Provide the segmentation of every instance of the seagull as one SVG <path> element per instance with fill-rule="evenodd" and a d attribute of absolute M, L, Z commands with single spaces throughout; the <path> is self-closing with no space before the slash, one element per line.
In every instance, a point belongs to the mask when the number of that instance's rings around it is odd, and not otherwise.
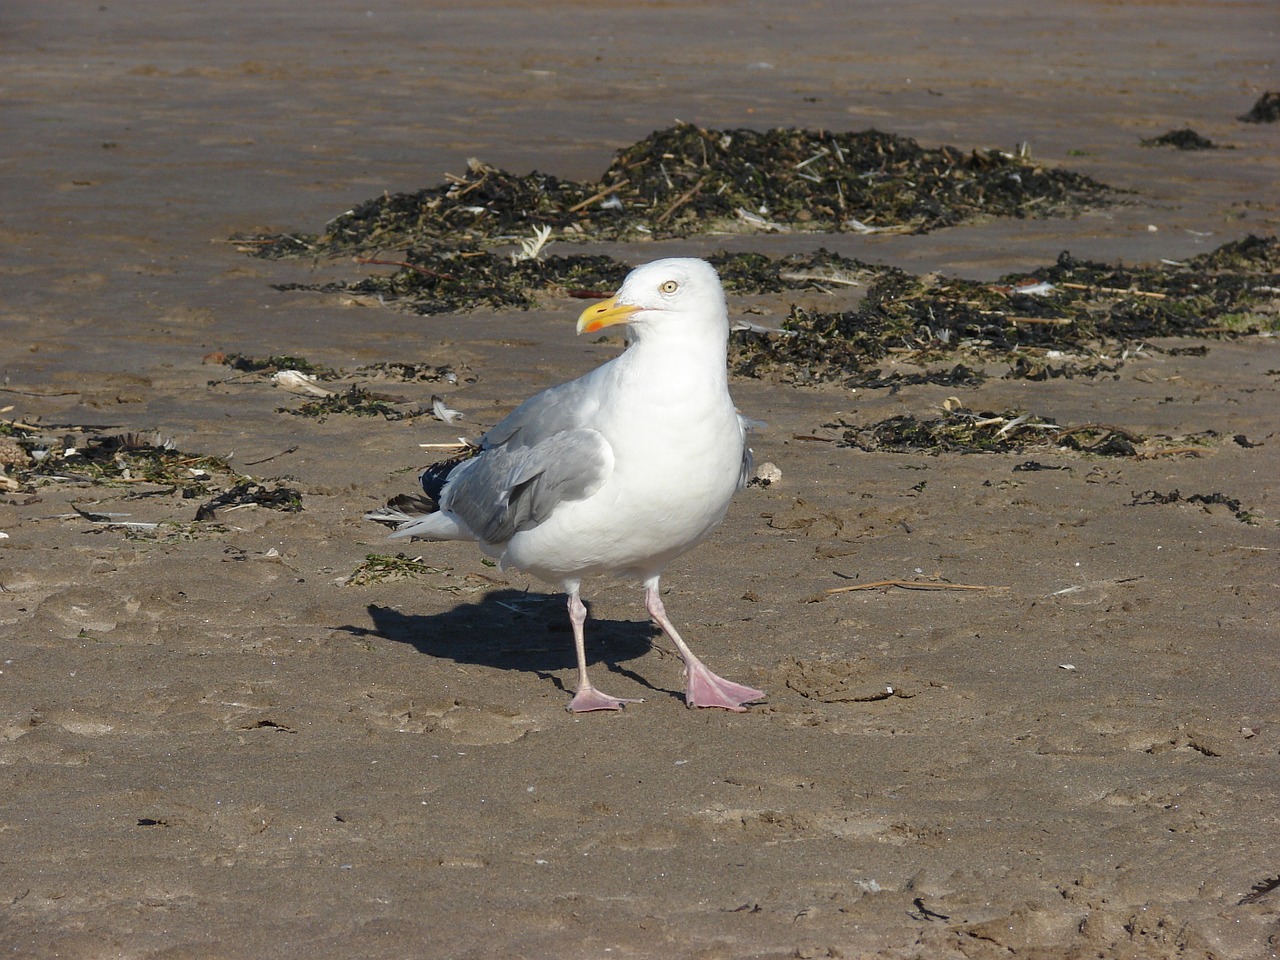
<path fill-rule="evenodd" d="M 416 517 L 386 507 L 367 516 L 397 524 L 393 537 L 474 541 L 503 568 L 514 567 L 565 590 L 577 657 L 578 687 L 567 709 L 573 713 L 620 709 L 639 700 L 609 696 L 588 679 L 584 627 L 588 613 L 579 593 L 584 576 L 604 575 L 641 581 L 647 613 L 678 650 L 684 662 L 686 705 L 742 712 L 765 692 L 718 677 L 697 658 L 667 616 L 660 593 L 660 577 L 669 563 L 707 538 L 723 519 L 732 497 L 752 476 L 754 459 L 745 439 L 752 422 L 739 415 L 729 394 L 726 359 L 729 324 L 723 289 L 713 266 L 699 259 L 671 257 L 631 270 L 617 294 L 584 310 L 576 323 L 579 335 L 626 323 L 627 347 L 623 353 L 577 379 L 546 390 L 525 401 L 478 440 L 470 454 L 428 467 L 419 477 L 425 490 L 439 509 Z"/>

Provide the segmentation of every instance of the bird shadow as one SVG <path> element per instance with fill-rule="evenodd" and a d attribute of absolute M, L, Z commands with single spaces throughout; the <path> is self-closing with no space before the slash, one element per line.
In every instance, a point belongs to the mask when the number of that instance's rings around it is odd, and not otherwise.
<path fill-rule="evenodd" d="M 374 637 L 407 645 L 424 654 L 457 662 L 533 673 L 571 694 L 576 677 L 569 686 L 555 673 L 576 667 L 572 633 L 563 595 L 534 594 L 508 589 L 495 591 L 439 614 L 415 615 L 372 603 L 366 607 L 372 626 L 348 625 L 337 629 L 357 637 Z M 653 640 L 658 631 L 650 622 L 589 619 L 585 628 L 588 665 L 602 664 L 612 673 L 624 676 L 656 692 L 661 690 L 621 664 L 654 651 Z"/>

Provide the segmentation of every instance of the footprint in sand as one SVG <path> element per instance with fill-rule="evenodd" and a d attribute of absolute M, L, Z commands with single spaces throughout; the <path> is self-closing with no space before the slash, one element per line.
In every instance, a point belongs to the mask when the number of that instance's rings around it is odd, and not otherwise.
<path fill-rule="evenodd" d="M 380 729 L 403 733 L 442 734 L 452 743 L 473 746 L 512 743 L 538 727 L 535 718 L 526 714 L 494 707 L 462 703 L 456 700 L 421 704 L 402 695 L 370 690 L 353 709 L 363 713 L 370 724 Z"/>
<path fill-rule="evenodd" d="M 29 630 L 36 635 L 59 640 L 82 633 L 101 635 L 116 629 L 119 625 L 131 622 L 136 616 L 142 603 L 133 596 L 115 594 L 92 587 L 72 587 L 51 595 L 40 603 L 24 631 Z"/>

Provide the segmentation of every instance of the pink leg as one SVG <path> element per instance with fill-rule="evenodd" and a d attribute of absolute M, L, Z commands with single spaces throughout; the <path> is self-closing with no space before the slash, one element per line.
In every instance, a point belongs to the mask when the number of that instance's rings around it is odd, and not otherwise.
<path fill-rule="evenodd" d="M 626 703 L 644 702 L 642 700 L 611 697 L 597 690 L 591 683 L 587 674 L 584 627 L 587 611 L 580 598 L 578 584 L 570 584 L 568 606 L 574 637 L 578 666 L 578 684 L 575 694 L 567 708 L 571 712 L 585 712 L 601 710 L 621 710 Z"/>
<path fill-rule="evenodd" d="M 736 712 L 744 712 L 746 703 L 764 698 L 766 694 L 762 691 L 729 681 L 713 673 L 696 657 L 668 619 L 659 594 L 659 579 L 655 577 L 645 583 L 645 602 L 649 614 L 676 646 L 685 663 L 686 679 L 686 704 L 691 707 L 717 707 Z"/>

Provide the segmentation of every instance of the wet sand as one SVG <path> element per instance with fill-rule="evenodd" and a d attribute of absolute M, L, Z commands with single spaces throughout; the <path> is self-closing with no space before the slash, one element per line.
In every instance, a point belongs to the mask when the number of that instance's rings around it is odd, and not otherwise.
<path fill-rule="evenodd" d="M 354 264 L 249 260 L 225 240 L 235 231 L 311 230 L 371 195 L 434 185 L 474 156 L 513 171 L 596 177 L 616 150 L 679 118 L 706 126 L 881 128 L 938 146 L 1015 149 L 1135 192 L 1132 204 L 1067 220 L 989 222 L 917 236 L 737 237 L 595 247 L 634 261 L 735 248 L 780 253 L 824 247 L 874 262 L 986 280 L 1072 255 L 1133 264 L 1185 259 L 1251 233 L 1274 236 L 1280 213 L 1280 127 L 1237 122 L 1276 76 L 1280 16 L 1272 3 L 865 4 L 473 3 L 452 12 L 407 4 L 16 3 L 3 11 L 0 312 L 0 418 L 149 434 L 303 493 L 301 513 L 249 508 L 221 513 L 222 528 L 188 538 L 137 538 L 72 517 L 71 505 L 148 522 L 193 520 L 194 503 L 159 491 L 59 483 L 0 496 L 0 951 L 34 958 L 769 957 L 1267 958 L 1280 950 L 1280 730 L 1277 589 L 1280 347 L 1273 337 L 1210 342 L 1203 357 L 1140 350 L 1113 377 L 1033 382 L 995 379 L 960 394 L 966 404 L 1171 436 L 1218 431 L 1202 455 L 1104 461 L 1061 453 L 1037 458 L 1062 470 L 1015 472 L 1026 456 L 877 455 L 839 447 L 833 423 L 933 412 L 957 389 L 847 390 L 734 379 L 740 409 L 769 424 L 753 446 L 784 478 L 740 493 L 719 533 L 668 571 L 668 611 L 714 670 L 769 691 L 769 701 L 740 716 L 683 707 L 678 659 L 649 628 L 634 584 L 589 583 L 593 673 L 615 695 L 647 698 L 619 715 L 568 716 L 573 654 L 562 599 L 514 570 L 499 574 L 463 544 L 413 545 L 437 572 L 413 581 L 343 585 L 367 554 L 396 552 L 362 513 L 409 489 L 427 443 L 453 440 L 463 424 L 286 416 L 298 398 L 201 360 L 213 351 L 297 355 L 344 370 L 392 359 L 454 366 L 460 383 L 397 385 L 411 399 L 442 393 L 478 432 L 531 392 L 580 373 L 618 348 L 573 337 L 578 300 L 527 311 L 420 318 L 337 295 L 275 291 L 271 285 L 359 277 Z M 851 580 L 942 580 L 986 591 L 855 591 L 813 599 Z M 1143 149 L 1139 141 L 1185 125 L 1232 150 Z M 1237 499 L 1258 521 L 1247 525 L 1221 504 L 1134 504 L 1141 491 Z M 766 320 L 783 318 L 795 296 L 751 300 Z"/>

